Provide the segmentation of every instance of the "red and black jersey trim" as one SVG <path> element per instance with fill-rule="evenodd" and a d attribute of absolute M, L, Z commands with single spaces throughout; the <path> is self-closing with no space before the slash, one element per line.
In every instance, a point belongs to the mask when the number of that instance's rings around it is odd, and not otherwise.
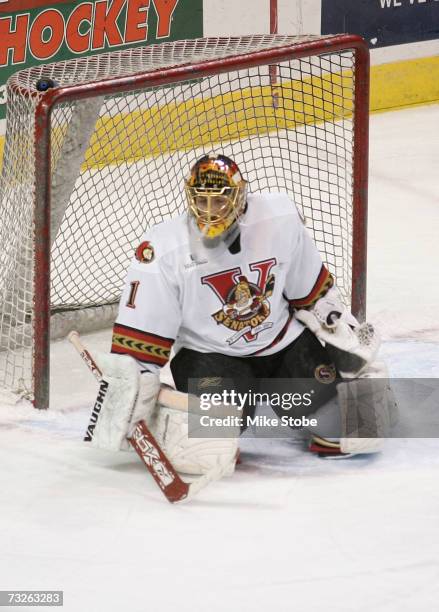
<path fill-rule="evenodd" d="M 313 287 L 308 295 L 298 299 L 290 299 L 286 298 L 292 308 L 301 309 L 311 308 L 319 299 L 325 295 L 334 284 L 334 279 L 331 274 L 323 264 L 322 266 L 319 275 Z"/>
<path fill-rule="evenodd" d="M 155 364 L 161 366 L 165 365 L 170 357 L 170 353 L 174 340 L 169 338 L 146 332 L 120 324 L 115 324 L 113 328 L 112 344 L 111 351 L 113 353 L 130 355 L 140 362 Z"/>

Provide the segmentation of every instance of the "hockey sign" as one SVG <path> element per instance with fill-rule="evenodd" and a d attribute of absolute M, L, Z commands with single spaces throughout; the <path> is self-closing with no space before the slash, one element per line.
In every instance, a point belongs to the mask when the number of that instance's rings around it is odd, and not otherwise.
<path fill-rule="evenodd" d="M 7 78 L 16 70 L 37 64 L 63 60 L 79 55 L 91 55 L 107 51 L 159 42 L 202 36 L 202 0 L 95 0 L 84 2 L 71 2 L 63 0 L 9 0 L 0 4 L 0 105 L 6 102 L 1 95 Z M 0 106 L 0 119 L 4 116 Z"/>

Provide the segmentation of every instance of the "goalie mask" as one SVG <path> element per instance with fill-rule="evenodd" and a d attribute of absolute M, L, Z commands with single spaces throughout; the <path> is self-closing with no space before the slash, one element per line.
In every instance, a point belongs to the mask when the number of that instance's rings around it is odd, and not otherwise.
<path fill-rule="evenodd" d="M 185 183 L 185 188 L 190 212 L 203 236 L 213 240 L 228 231 L 239 218 L 245 209 L 247 188 L 247 182 L 243 179 L 236 163 L 229 158 L 221 154 L 212 154 L 204 156 L 198 160 L 192 168 L 189 178 Z"/>

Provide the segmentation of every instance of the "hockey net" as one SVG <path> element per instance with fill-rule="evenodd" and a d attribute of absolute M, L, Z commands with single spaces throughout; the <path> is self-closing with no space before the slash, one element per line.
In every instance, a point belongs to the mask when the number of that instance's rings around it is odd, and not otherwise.
<path fill-rule="evenodd" d="M 288 193 L 295 201 L 347 303 L 361 316 L 364 312 L 365 272 L 365 230 L 367 165 L 368 57 L 362 40 L 354 36 L 302 37 L 271 35 L 177 41 L 38 66 L 18 72 L 8 82 L 7 126 L 0 191 L 0 385 L 35 400 L 39 407 L 47 406 L 49 327 L 53 337 L 60 337 L 75 327 L 87 331 L 113 322 L 125 272 L 136 244 L 148 227 L 185 211 L 183 181 L 194 161 L 205 151 L 223 152 L 237 161 L 253 192 L 280 190 Z M 57 86 L 42 94 L 35 86 L 39 78 L 53 79 Z"/>

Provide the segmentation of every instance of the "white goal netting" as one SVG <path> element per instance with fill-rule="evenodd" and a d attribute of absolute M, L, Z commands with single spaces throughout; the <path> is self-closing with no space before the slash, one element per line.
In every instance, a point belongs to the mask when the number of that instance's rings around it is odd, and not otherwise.
<path fill-rule="evenodd" d="M 36 91 L 39 78 L 53 79 L 59 87 L 89 85 L 89 97 L 83 92 L 53 107 L 49 126 L 51 147 L 50 167 L 51 239 L 47 241 L 51 254 L 50 293 L 53 337 L 59 336 L 78 326 L 86 330 L 112 323 L 124 278 L 124 274 L 136 244 L 148 226 L 185 211 L 183 180 L 194 161 L 204 152 L 217 151 L 235 159 L 249 183 L 250 191 L 278 190 L 288 192 L 299 207 L 325 261 L 348 302 L 352 288 L 352 230 L 355 87 L 354 52 L 350 48 L 334 53 L 324 46 L 309 56 L 245 68 L 234 65 L 228 69 L 212 67 L 212 75 L 195 78 L 183 65 L 229 58 L 311 41 L 318 42 L 319 37 L 251 36 L 238 38 L 200 39 L 155 45 L 39 66 L 16 73 L 8 83 L 7 127 L 0 192 L 0 385 L 33 397 L 34 320 L 39 288 L 34 282 L 35 260 L 42 236 L 35 236 L 35 194 L 42 177 L 36 160 L 44 143 L 38 127 L 38 106 L 47 94 Z M 171 84 L 150 86 L 142 84 L 133 90 L 133 76 L 178 66 L 182 67 L 181 78 Z M 107 94 L 102 87 L 110 78 L 122 83 L 117 93 Z"/>

